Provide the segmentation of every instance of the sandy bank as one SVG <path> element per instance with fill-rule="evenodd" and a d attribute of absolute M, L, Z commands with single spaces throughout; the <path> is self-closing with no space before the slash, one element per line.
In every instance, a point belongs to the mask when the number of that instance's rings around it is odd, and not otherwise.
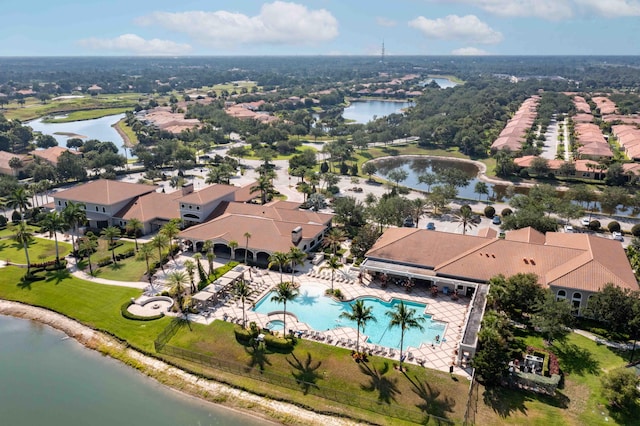
<path fill-rule="evenodd" d="M 124 123 L 124 119 L 122 119 L 117 122 L 112 125 L 112 126 L 120 136 L 123 140 L 124 144 L 125 147 L 129 148 L 133 148 L 133 144 L 128 136 L 120 127 L 121 125 L 125 125 Z"/>
<path fill-rule="evenodd" d="M 63 332 L 88 348 L 97 350 L 136 367 L 141 372 L 165 384 L 170 383 L 172 388 L 192 396 L 201 398 L 254 416 L 259 412 L 263 418 L 273 421 L 281 421 L 285 419 L 288 424 L 305 425 L 354 425 L 358 423 L 347 420 L 314 413 L 291 404 L 271 400 L 215 382 L 197 377 L 156 359 L 126 347 L 115 339 L 81 324 L 76 321 L 51 311 L 15 302 L 0 300 L 0 314 L 37 321 L 57 329 Z"/>

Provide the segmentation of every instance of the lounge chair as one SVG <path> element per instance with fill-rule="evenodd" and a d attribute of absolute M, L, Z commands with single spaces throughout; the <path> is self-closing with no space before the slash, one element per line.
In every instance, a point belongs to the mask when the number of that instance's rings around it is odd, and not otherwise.
<path fill-rule="evenodd" d="M 410 361 L 414 359 L 414 357 L 412 353 L 413 352 L 407 352 L 406 355 L 408 360 Z"/>

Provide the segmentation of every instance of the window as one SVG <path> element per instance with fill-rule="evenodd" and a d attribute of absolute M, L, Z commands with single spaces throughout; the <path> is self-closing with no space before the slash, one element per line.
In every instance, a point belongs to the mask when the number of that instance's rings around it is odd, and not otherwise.
<path fill-rule="evenodd" d="M 580 307 L 582 297 L 581 293 L 577 292 L 574 292 L 572 298 L 572 306 L 575 311 L 577 311 Z"/>
<path fill-rule="evenodd" d="M 95 208 L 96 211 L 99 211 L 99 207 L 97 205 Z"/>
<path fill-rule="evenodd" d="M 565 300 L 566 298 L 566 291 L 564 290 L 560 290 L 557 292 L 556 299 L 557 300 Z"/>
<path fill-rule="evenodd" d="M 105 212 L 106 212 L 106 210 L 103 206 L 102 211 Z"/>
<path fill-rule="evenodd" d="M 61 206 L 61 201 L 58 201 L 58 205 Z"/>
<path fill-rule="evenodd" d="M 183 204 L 181 204 L 181 208 L 183 208 L 184 210 L 185 205 Z"/>
<path fill-rule="evenodd" d="M 198 206 L 197 205 L 196 210 L 199 210 L 200 208 L 200 206 Z"/>

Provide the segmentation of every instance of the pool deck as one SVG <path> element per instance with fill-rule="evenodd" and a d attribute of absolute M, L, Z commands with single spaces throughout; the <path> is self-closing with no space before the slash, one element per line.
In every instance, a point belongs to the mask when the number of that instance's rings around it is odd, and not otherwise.
<path fill-rule="evenodd" d="M 380 281 L 372 281 L 366 276 L 361 284 L 355 279 L 347 279 L 348 273 L 344 275 L 336 273 L 342 279 L 334 281 L 334 288 L 341 290 L 346 301 L 361 297 L 375 297 L 388 301 L 394 298 L 418 302 L 427 305 L 426 313 L 432 316 L 433 320 L 445 323 L 446 327 L 439 343 L 423 343 L 420 348 L 410 347 L 404 348 L 405 362 L 447 372 L 456 360 L 456 351 L 462 338 L 464 319 L 470 302 L 469 298 L 461 297 L 456 301 L 440 293 L 434 298 L 427 289 L 414 287 L 410 293 L 403 287 L 392 285 L 382 288 Z M 260 269 L 252 271 L 250 283 L 255 292 L 245 304 L 246 323 L 255 322 L 260 328 L 266 328 L 269 321 L 277 319 L 282 320 L 283 314 L 269 315 L 253 312 L 251 308 L 252 303 L 261 299 L 280 282 L 280 273 Z M 321 343 L 336 345 L 354 349 L 358 331 L 348 326 L 324 331 L 312 330 L 306 323 L 298 322 L 294 316 L 287 315 L 286 328 L 300 333 L 301 337 L 315 340 Z M 230 299 L 220 303 L 203 315 L 189 315 L 190 319 L 198 323 L 209 324 L 215 319 L 242 323 L 242 302 Z M 319 266 L 311 266 L 308 261 L 304 267 L 298 267 L 303 271 L 295 273 L 295 282 L 300 284 L 311 283 L 318 283 L 330 288 L 331 284 L 330 276 L 327 271 L 321 271 Z M 371 354 L 399 360 L 399 350 L 368 344 L 366 333 L 360 333 L 360 350 L 366 349 Z M 471 369 L 454 366 L 454 374 L 471 378 Z M 291 281 L 291 274 L 284 274 L 283 280 Z"/>

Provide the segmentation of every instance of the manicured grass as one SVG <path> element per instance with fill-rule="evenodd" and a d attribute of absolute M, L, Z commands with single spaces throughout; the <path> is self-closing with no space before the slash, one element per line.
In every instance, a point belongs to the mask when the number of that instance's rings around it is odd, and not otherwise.
<path fill-rule="evenodd" d="M 390 414 L 397 407 L 426 412 L 461 423 L 464 415 L 468 386 L 468 381 L 452 377 L 448 374 L 408 364 L 408 372 L 404 374 L 392 368 L 398 361 L 372 356 L 367 363 L 355 363 L 351 357 L 351 350 L 303 339 L 298 341 L 292 353 L 280 353 L 264 349 L 255 350 L 236 341 L 233 332 L 233 324 L 215 320 L 210 326 L 191 324 L 189 328 L 183 326 L 168 344 L 234 363 L 240 368 L 260 374 L 274 374 L 289 378 L 293 377 L 312 383 L 321 388 L 340 392 L 345 396 L 356 396 L 376 401 Z M 336 403 L 320 400 L 316 401 L 309 395 L 305 395 L 305 388 L 301 385 L 299 389 L 269 386 L 268 394 L 278 398 L 286 398 L 302 404 L 307 404 L 318 410 L 331 410 Z M 248 378 L 225 377 L 226 380 L 238 380 L 237 385 L 250 387 L 257 386 L 254 391 L 265 393 L 265 383 L 251 385 Z M 393 420 L 374 416 L 366 420 L 390 424 Z M 215 376 L 220 373 L 206 368 L 206 373 Z"/>
<path fill-rule="evenodd" d="M 28 247 L 29 256 L 31 263 L 36 263 L 55 260 L 55 242 L 51 240 L 35 237 Z M 19 264 L 26 264 L 26 257 L 23 245 L 17 243 L 10 239 L 2 239 L 0 242 L 0 259 L 7 260 Z M 60 258 L 63 258 L 71 252 L 71 244 L 59 241 L 58 244 Z"/>
<path fill-rule="evenodd" d="M 120 108 L 111 108 L 97 109 L 77 111 L 70 112 L 66 117 L 62 118 L 58 118 L 46 120 L 46 122 L 51 123 L 61 123 L 94 119 L 103 117 L 111 115 L 120 114 L 132 109 L 127 107 L 122 107 Z"/>
<path fill-rule="evenodd" d="M 171 319 L 165 318 L 153 321 L 136 321 L 125 319 L 120 312 L 120 307 L 124 302 L 140 295 L 140 291 L 136 289 L 96 284 L 78 279 L 72 276 L 66 271 L 54 273 L 48 273 L 46 280 L 25 284 L 21 284 L 21 278 L 25 273 L 25 269 L 14 267 L 0 268 L 0 298 L 17 301 L 50 309 L 75 319 L 93 328 L 105 331 L 121 339 L 125 340 L 135 347 L 148 352 L 153 352 L 153 340 L 167 325 Z"/>
<path fill-rule="evenodd" d="M 0 230 L 0 239 L 12 238 L 15 233 L 15 232 L 11 223 L 9 223 L 5 229 Z M 39 228 L 29 225 L 27 225 L 28 229 L 32 232 L 36 232 L 40 229 Z"/>
<path fill-rule="evenodd" d="M 127 126 L 125 121 L 126 120 L 122 119 L 115 124 L 114 128 L 126 137 L 123 138 L 128 146 L 133 146 L 137 145 L 139 141 L 135 132 L 130 128 L 132 127 Z"/>
<path fill-rule="evenodd" d="M 61 113 L 77 111 L 102 109 L 109 108 L 132 109 L 143 94 L 128 93 L 126 94 L 116 94 L 93 96 L 86 95 L 81 98 L 51 100 L 44 104 L 32 97 L 26 98 L 24 107 L 14 102 L 7 105 L 3 113 L 7 119 L 18 119 L 22 121 L 30 120 L 47 115 Z"/>
<path fill-rule="evenodd" d="M 309 150 L 312 151 L 316 151 L 314 148 L 306 146 L 299 146 L 293 153 L 284 155 L 283 154 L 279 154 L 275 157 L 270 160 L 287 160 L 291 158 L 293 156 Z M 251 152 L 251 154 L 246 156 L 241 157 L 243 158 L 256 160 L 261 158 L 254 153 L 256 152 Z"/>
<path fill-rule="evenodd" d="M 119 261 L 117 263 L 98 268 L 94 268 L 94 275 L 101 278 L 119 281 L 140 281 L 142 277 L 146 272 L 146 262 L 142 259 L 138 259 L 136 255 Z M 92 262 L 96 263 L 99 258 L 111 257 L 111 252 L 108 248 L 108 242 L 105 240 L 99 240 L 98 251 L 92 255 Z M 116 255 L 135 248 L 135 243 L 128 241 L 121 241 L 122 245 L 119 246 L 114 250 Z M 157 254 L 154 250 L 154 255 L 150 261 L 151 264 L 157 260 Z"/>

